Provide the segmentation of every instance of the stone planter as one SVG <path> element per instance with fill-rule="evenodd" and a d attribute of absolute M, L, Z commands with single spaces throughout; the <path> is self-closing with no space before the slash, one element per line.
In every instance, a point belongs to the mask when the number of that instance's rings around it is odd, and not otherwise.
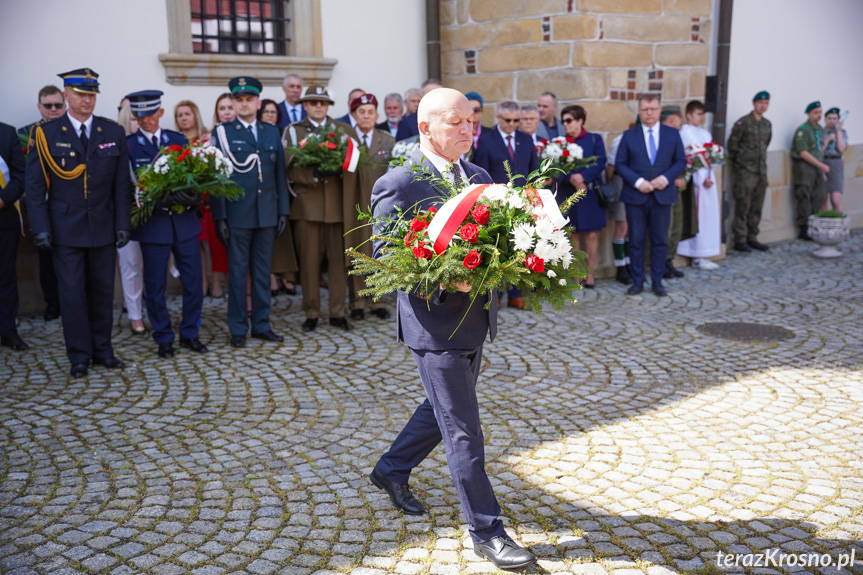
<path fill-rule="evenodd" d="M 839 257 L 843 254 L 836 246 L 849 237 L 850 233 L 850 218 L 846 217 L 838 218 L 817 217 L 816 215 L 810 215 L 808 225 L 808 232 L 813 241 L 819 244 L 820 247 L 812 252 L 813 255 L 820 258 L 834 258 Z"/>

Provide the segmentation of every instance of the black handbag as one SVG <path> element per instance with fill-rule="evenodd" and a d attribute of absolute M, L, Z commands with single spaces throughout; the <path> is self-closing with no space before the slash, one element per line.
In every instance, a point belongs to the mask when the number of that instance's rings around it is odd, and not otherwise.
<path fill-rule="evenodd" d="M 588 186 L 593 188 L 596 194 L 599 206 L 606 209 L 612 208 L 618 201 L 619 197 L 617 188 L 610 182 L 602 183 L 602 176 L 599 177 Z M 593 134 L 593 140 L 594 150 L 597 146 L 596 141 L 596 134 Z"/>

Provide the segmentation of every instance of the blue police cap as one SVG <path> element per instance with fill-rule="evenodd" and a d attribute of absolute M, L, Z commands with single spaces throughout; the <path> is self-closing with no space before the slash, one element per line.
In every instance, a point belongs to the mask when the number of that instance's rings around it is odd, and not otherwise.
<path fill-rule="evenodd" d="M 130 102 L 132 114 L 138 117 L 146 117 L 157 113 L 162 106 L 161 101 L 162 91 L 156 90 L 145 90 L 129 94 L 125 96 Z"/>
<path fill-rule="evenodd" d="M 258 96 L 259 97 L 263 87 L 261 82 L 253 77 L 241 76 L 230 79 L 228 86 L 232 96 L 247 94 Z"/>
<path fill-rule="evenodd" d="M 88 93 L 99 94 L 99 89 L 98 74 L 91 69 L 87 68 L 82 68 L 63 73 L 58 74 L 64 81 L 64 86 L 67 86 L 80 93 Z"/>

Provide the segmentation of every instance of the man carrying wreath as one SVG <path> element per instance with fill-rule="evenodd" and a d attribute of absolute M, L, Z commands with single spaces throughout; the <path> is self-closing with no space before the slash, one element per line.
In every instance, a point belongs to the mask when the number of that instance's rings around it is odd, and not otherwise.
<path fill-rule="evenodd" d="M 499 518 L 501 510 L 484 467 L 484 447 L 476 390 L 485 336 L 496 337 L 497 305 L 485 309 L 490 296 L 481 294 L 472 304 L 469 293 L 471 286 L 458 284 L 456 294 L 439 290 L 428 300 L 400 290 L 397 295 L 397 327 L 399 339 L 407 345 L 416 361 L 427 398 L 416 410 L 389 450 L 380 458 L 370 476 L 372 483 L 387 492 L 395 506 L 408 515 L 422 515 L 427 511 L 411 492 L 408 483 L 411 471 L 443 440 L 448 463 L 470 531 L 476 555 L 487 558 L 498 568 L 519 568 L 536 562 L 533 554 L 519 546 L 507 535 Z M 492 183 L 489 173 L 459 158 L 472 147 L 473 111 L 464 95 L 453 89 L 439 88 L 430 92 L 421 100 L 417 114 L 421 145 L 410 161 L 460 188 L 467 183 Z M 373 216 L 396 218 L 399 208 L 404 213 L 427 209 L 446 198 L 446 191 L 417 176 L 408 165 L 394 169 L 377 180 L 371 196 Z M 382 243 L 376 241 L 375 255 L 380 258 Z M 496 304 L 496 294 L 492 294 L 492 303 Z"/>

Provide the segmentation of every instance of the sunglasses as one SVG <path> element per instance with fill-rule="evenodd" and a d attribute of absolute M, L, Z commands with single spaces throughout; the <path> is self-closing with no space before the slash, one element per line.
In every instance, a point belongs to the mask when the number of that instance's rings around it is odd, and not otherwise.
<path fill-rule="evenodd" d="M 41 104 L 41 106 L 47 109 L 54 109 L 59 110 L 64 108 L 65 107 L 65 103 L 43 103 L 45 104 Z"/>
<path fill-rule="evenodd" d="M 566 119 L 562 119 L 562 123 L 567 125 L 572 122 L 575 122 L 576 120 L 572 118 L 564 118 Z"/>
<path fill-rule="evenodd" d="M 474 113 L 478 113 L 482 112 L 482 107 L 474 107 L 473 109 Z"/>
<path fill-rule="evenodd" d="M 520 119 L 510 119 L 500 118 L 500 120 L 501 122 L 509 124 L 510 123 L 519 123 L 520 121 Z"/>

